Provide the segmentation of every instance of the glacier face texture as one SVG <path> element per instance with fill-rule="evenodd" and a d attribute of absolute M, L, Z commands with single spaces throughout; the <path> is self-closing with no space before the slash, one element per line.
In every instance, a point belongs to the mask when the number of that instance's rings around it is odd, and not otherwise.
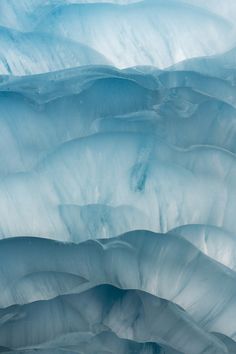
<path fill-rule="evenodd" d="M 236 349 L 236 27 L 236 2 L 232 0 L 21 0 L 0 0 L 0 354 L 236 354 Z"/>

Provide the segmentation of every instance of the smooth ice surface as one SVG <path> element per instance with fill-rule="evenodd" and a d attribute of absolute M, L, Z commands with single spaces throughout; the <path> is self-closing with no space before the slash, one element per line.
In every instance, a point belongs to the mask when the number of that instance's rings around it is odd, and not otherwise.
<path fill-rule="evenodd" d="M 236 2 L 232 0 L 46 0 L 0 0 L 0 354 L 236 354 L 236 226 L 235 222 L 236 200 Z"/>

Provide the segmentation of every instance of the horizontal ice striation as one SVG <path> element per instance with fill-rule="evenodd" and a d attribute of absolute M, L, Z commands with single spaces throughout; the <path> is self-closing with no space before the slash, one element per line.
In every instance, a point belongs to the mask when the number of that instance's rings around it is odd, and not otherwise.
<path fill-rule="evenodd" d="M 171 0 L 115 1 L 100 3 L 92 1 L 66 0 L 54 0 L 42 2 L 37 0 L 20 1 L 12 0 L 2 0 L 0 7 L 0 34 L 1 42 L 9 41 L 17 55 L 13 56 L 3 45 L 0 50 L 0 68 L 2 73 L 18 75 L 31 74 L 61 69 L 63 67 L 72 67 L 84 64 L 84 57 L 89 59 L 87 63 L 101 64 L 101 57 L 105 62 L 121 68 L 139 65 L 154 65 L 160 68 L 164 68 L 179 61 L 194 57 L 217 54 L 232 48 L 235 44 L 235 17 L 228 15 L 235 12 L 235 4 L 231 2 L 227 6 L 227 13 L 221 12 L 220 5 L 216 6 L 216 12 L 211 3 L 200 6 L 192 1 Z M 56 36 L 58 40 L 56 45 L 50 36 Z M 25 50 L 26 46 L 31 50 Z"/>
<path fill-rule="evenodd" d="M 1 157 L 0 170 L 2 174 L 26 171 L 35 165 L 51 151 L 67 141 L 97 133 L 114 132 L 153 133 L 168 143 L 183 148 L 189 148 L 194 145 L 209 145 L 227 150 L 234 153 L 236 149 L 235 128 L 235 107 L 236 103 L 235 88 L 231 81 L 218 79 L 189 71 L 167 72 L 131 70 L 120 71 L 106 67 L 88 67 L 66 72 L 61 72 L 17 79 L 10 77 L 3 77 L 0 87 L 0 98 L 1 128 L 4 132 L 4 137 L 1 141 L 1 151 L 5 151 Z M 16 126 L 17 135 L 13 132 Z"/>
<path fill-rule="evenodd" d="M 80 294 L 61 296 L 49 301 L 42 301 L 22 306 L 13 306 L 3 310 L 3 316 L 6 320 L 0 330 L 0 338 L 6 347 L 10 346 L 27 349 L 33 346 L 39 348 L 47 347 L 54 348 L 62 347 L 69 342 L 74 349 L 83 347 L 85 342 L 87 346 L 98 337 L 104 336 L 104 331 L 109 339 L 109 344 L 112 338 L 120 346 L 128 340 L 141 343 L 150 343 L 149 346 L 144 344 L 132 344 L 128 349 L 132 354 L 132 346 L 139 352 L 145 353 L 145 346 L 153 353 L 158 345 L 153 343 L 159 342 L 164 346 L 173 346 L 190 352 L 194 341 L 196 353 L 206 350 L 210 353 L 227 353 L 226 349 L 214 335 L 207 334 L 193 322 L 185 312 L 176 306 L 166 301 L 136 290 L 123 291 L 114 287 L 103 285 L 84 292 Z M 17 333 L 13 339 L 7 339 L 7 333 Z M 162 321 L 166 316 L 170 322 L 163 325 Z M 156 314 L 154 322 L 151 314 L 153 310 Z M 29 321 L 23 320 L 26 315 Z M 115 334 L 121 339 L 116 339 Z M 65 312 L 68 317 L 64 318 Z M 182 341 L 178 339 L 182 337 Z"/>
<path fill-rule="evenodd" d="M 236 200 L 235 171 L 236 167 L 234 155 L 223 150 L 207 147 L 196 147 L 186 151 L 171 147 L 149 134 L 117 133 L 107 133 L 74 140 L 64 144 L 29 172 L 5 176 L 0 183 L 0 197 L 2 202 L 0 206 L 1 219 L 0 224 L 1 236 L 22 235 L 36 235 L 64 240 L 70 240 L 70 230 L 73 235 L 84 221 L 84 227 L 92 228 L 92 223 L 100 222 L 112 226 L 112 219 L 117 217 L 117 212 L 127 223 L 123 226 L 129 230 L 136 229 L 136 220 L 138 219 L 137 227 L 164 232 L 184 224 L 208 224 L 222 227 L 231 232 L 235 232 L 234 211 Z M 81 207 L 98 203 L 100 220 L 95 208 L 91 208 L 81 215 Z M 128 206 L 129 217 L 123 212 L 121 206 Z M 102 212 L 101 205 L 110 207 L 108 214 L 105 208 Z M 100 236 L 109 236 L 109 226 L 108 233 Z M 78 233 L 78 243 L 80 240 L 80 233 Z M 94 212 L 98 220 L 93 217 Z M 106 167 L 109 160 L 109 168 Z M 91 233 L 96 237 L 96 233 Z"/>
<path fill-rule="evenodd" d="M 46 0 L 0 0 L 0 278 L 0 353 L 20 354 L 236 354 L 236 242 L 235 238 L 236 184 L 236 51 L 235 33 L 236 3 L 232 0 L 142 0 Z"/>
<path fill-rule="evenodd" d="M 211 332 L 221 333 L 235 340 L 234 321 L 225 322 L 230 315 L 234 319 L 236 309 L 235 294 L 235 273 L 207 257 L 188 242 L 176 236 L 156 234 L 145 231 L 136 231 L 108 241 L 103 240 L 86 242 L 79 245 L 56 243 L 52 241 L 34 238 L 21 238 L 1 241 L 1 259 L 4 260 L 5 268 L 1 270 L 1 317 L 0 338 L 6 347 L 12 346 L 24 349 L 27 347 L 62 346 L 69 342 L 75 344 L 101 332 L 109 330 L 122 338 L 142 342 L 154 342 L 184 349 L 183 353 L 228 353 L 226 348 Z M 100 284 L 110 284 L 126 291 L 117 290 L 106 287 L 95 288 Z M 16 267 L 13 263 L 22 258 L 21 266 Z M 68 317 L 63 321 L 59 320 L 66 312 Z M 207 274 L 212 274 L 206 283 L 205 279 Z M 30 304 L 22 307 L 13 304 Z M 72 282 L 72 274 L 77 281 Z M 59 298 L 63 293 L 68 295 Z M 220 287 L 224 280 L 224 288 Z M 185 311 L 181 310 L 177 305 L 181 306 Z M 168 302 L 159 298 L 166 298 Z M 44 302 L 37 302 L 40 298 Z M 24 321 L 25 316 L 29 321 Z M 152 317 L 154 310 L 156 315 Z"/>

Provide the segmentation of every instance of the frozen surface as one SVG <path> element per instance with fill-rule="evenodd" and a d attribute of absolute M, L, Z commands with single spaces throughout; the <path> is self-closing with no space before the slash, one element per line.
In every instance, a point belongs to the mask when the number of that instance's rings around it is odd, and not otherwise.
<path fill-rule="evenodd" d="M 235 222 L 236 198 L 236 2 L 232 0 L 132 0 L 87 0 L 0 0 L 0 354 L 236 354 L 236 226 Z"/>
<path fill-rule="evenodd" d="M 160 68 L 164 68 L 182 60 L 199 56 L 217 54 L 232 48 L 235 44 L 235 16 L 236 8 L 234 2 L 227 0 L 227 4 L 223 5 L 222 1 L 218 1 L 215 9 L 212 1 L 204 1 L 204 2 L 177 0 L 112 1 L 108 2 L 69 0 L 52 0 L 43 2 L 36 0 L 2 0 L 0 7 L 0 33 L 1 43 L 8 42 L 9 47 L 7 51 L 5 45 L 1 45 L 0 52 L 0 69 L 2 73 L 20 75 L 44 72 L 61 69 L 63 67 L 71 67 L 84 64 L 83 57 L 89 57 L 88 63 L 101 64 L 101 57 L 105 57 L 107 62 L 120 68 L 139 65 L 154 65 Z M 53 36 L 56 36 L 58 41 L 54 42 Z M 30 50 L 24 50 L 28 46 Z M 10 47 L 14 47 L 13 52 Z"/>

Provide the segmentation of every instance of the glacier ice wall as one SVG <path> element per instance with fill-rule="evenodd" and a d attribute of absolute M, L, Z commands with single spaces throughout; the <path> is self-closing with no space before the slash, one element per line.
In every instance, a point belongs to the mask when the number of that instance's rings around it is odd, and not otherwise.
<path fill-rule="evenodd" d="M 18 75 L 39 73 L 87 64 L 109 64 L 122 68 L 138 65 L 153 65 L 160 68 L 164 68 L 187 58 L 218 54 L 230 49 L 235 44 L 235 16 L 236 8 L 234 2 L 227 0 L 224 6 L 220 0 L 216 5 L 211 1 L 172 0 L 116 1 L 105 2 L 73 0 L 52 0 L 48 1 L 28 0 L 2 0 L 0 7 L 0 37 L 1 41 L 0 56 L 0 69 L 2 73 Z M 27 51 L 27 46 L 32 49 Z"/>
<path fill-rule="evenodd" d="M 236 156 L 236 2 L 232 0 L 70 0 L 1 0 L 0 5 L 0 299 L 0 353 L 27 354 L 236 354 Z"/>

